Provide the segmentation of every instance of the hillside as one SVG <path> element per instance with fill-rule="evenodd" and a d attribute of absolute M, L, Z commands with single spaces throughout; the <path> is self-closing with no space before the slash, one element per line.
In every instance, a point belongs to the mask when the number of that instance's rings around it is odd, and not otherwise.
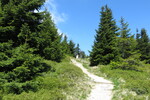
<path fill-rule="evenodd" d="M 1 90 L 0 96 L 1 100 L 20 100 L 21 97 L 21 100 L 85 100 L 90 91 L 89 78 L 85 75 L 83 73 L 80 69 L 72 64 L 69 57 L 66 57 L 61 63 L 57 63 L 52 61 L 46 60 L 45 61 L 48 65 L 53 66 L 52 69 L 52 71 L 45 72 L 40 74 L 40 76 L 36 77 L 34 80 L 28 81 L 28 88 L 32 89 L 31 91 L 25 92 L 20 93 L 22 94 L 18 94 L 8 93 L 12 91 L 12 87 L 13 89 L 13 91 L 22 91 L 22 87 L 20 86 L 23 84 L 15 83 L 7 83 L 7 87 L 5 87 L 5 91 Z M 13 85 L 13 86 L 10 85 L 14 84 Z M 34 88 L 34 92 L 33 90 Z"/>
<path fill-rule="evenodd" d="M 64 17 L 68 17 L 63 13 L 57 11 L 57 8 L 61 9 L 55 3 L 56 0 L 0 0 L 0 100 L 73 100 L 95 100 L 100 99 L 105 100 L 109 99 L 118 100 L 150 100 L 150 40 L 148 32 L 146 28 L 136 29 L 136 32 L 131 31 L 128 24 L 122 16 L 119 22 L 113 17 L 117 15 L 107 4 L 101 7 L 100 14 L 99 23 L 95 33 L 90 30 L 96 26 L 91 23 L 96 19 L 93 17 L 88 16 L 98 14 L 90 7 L 88 7 L 87 11 L 81 12 L 84 7 L 79 7 L 75 6 L 76 3 L 71 2 L 68 7 L 67 10 L 76 15 L 68 16 L 69 19 L 64 25 L 60 25 L 67 33 L 62 33 L 57 22 L 65 22 Z M 62 2 L 61 6 L 69 4 L 68 3 L 67 1 L 63 2 L 59 0 L 56 2 Z M 93 45 L 89 44 L 94 36 Z M 80 49 L 80 43 L 82 48 L 85 52 Z M 89 28 L 82 28 L 87 25 Z M 131 24 L 136 26 L 136 22 Z M 79 3 L 84 6 L 86 4 Z M 93 2 L 90 6 L 96 1 L 90 1 Z M 86 3 L 91 2 L 87 0 Z M 93 34 L 89 34 L 90 31 Z M 70 9 L 73 7 L 74 10 Z M 81 16 L 83 13 L 84 17 Z M 82 21 L 78 20 L 81 18 Z"/>
<path fill-rule="evenodd" d="M 77 61 L 79 61 L 83 64 L 85 68 L 89 69 L 87 70 L 101 77 L 105 77 L 107 79 L 111 80 L 113 82 L 114 86 L 113 95 L 114 93 L 112 100 L 149 100 L 150 98 L 150 68 L 150 64 L 143 64 L 137 68 L 141 70 L 130 70 L 116 69 L 112 68 L 115 66 L 116 68 L 117 64 L 113 63 L 112 63 L 108 65 L 100 65 L 93 67 L 89 67 L 89 62 L 86 58 L 86 60 L 81 59 Z"/>

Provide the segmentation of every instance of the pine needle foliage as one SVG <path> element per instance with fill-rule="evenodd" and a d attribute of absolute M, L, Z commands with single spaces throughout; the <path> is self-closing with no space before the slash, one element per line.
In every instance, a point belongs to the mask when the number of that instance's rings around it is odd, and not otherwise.
<path fill-rule="evenodd" d="M 130 25 L 126 22 L 125 21 L 123 17 L 122 17 L 120 21 L 120 26 L 121 24 L 120 29 L 119 33 L 121 35 L 117 38 L 119 39 L 118 44 L 120 56 L 124 59 L 125 59 L 136 53 L 136 49 L 135 51 L 137 43 L 136 42 L 134 38 L 134 35 L 131 35 L 130 30 L 128 27 Z"/>
<path fill-rule="evenodd" d="M 0 0 L 0 90 L 7 90 L 12 92 L 11 93 L 21 94 L 24 90 L 26 93 L 29 89 L 30 88 L 21 88 L 24 87 L 30 87 L 33 91 L 37 89 L 35 87 L 33 90 L 31 86 L 36 87 L 36 85 L 28 83 L 28 81 L 31 81 L 44 72 L 51 71 L 51 66 L 47 65 L 44 61 L 46 59 L 55 61 L 60 62 L 62 59 L 64 54 L 63 53 L 61 49 L 61 37 L 57 31 L 57 29 L 53 21 L 52 20 L 51 15 L 47 11 L 39 12 L 40 8 L 41 8 L 45 1 L 46 0 Z M 10 93 L 11 92 L 9 92 L 5 91 L 3 92 Z M 25 84 L 23 85 L 17 85 L 19 84 Z M 7 89 L 4 87 L 8 87 Z M 10 88 L 13 87 L 14 85 L 14 88 Z"/>
<path fill-rule="evenodd" d="M 145 63 L 150 63 L 150 59 L 149 61 L 150 57 L 150 48 L 149 50 L 150 46 L 150 43 L 148 42 L 150 42 L 146 29 L 142 28 L 144 29 L 141 29 L 141 33 L 139 34 L 137 34 L 137 39 L 136 37 L 137 44 L 138 42 L 137 48 L 139 51 L 140 54 L 141 52 L 141 57 L 139 58 L 143 61 L 144 60 L 147 62 Z"/>
<path fill-rule="evenodd" d="M 101 13 L 101 16 L 98 30 L 96 30 L 96 34 L 93 48 L 90 54 L 90 62 L 91 64 L 89 65 L 94 66 L 100 64 L 108 64 L 113 60 L 117 60 L 118 58 L 118 49 L 116 48 L 117 44 L 116 46 L 116 39 L 117 41 L 116 37 L 118 34 L 117 35 L 118 28 L 117 28 L 115 20 L 113 18 L 112 12 L 110 8 L 109 9 L 107 5 L 105 6 L 103 6 L 100 13 Z"/>

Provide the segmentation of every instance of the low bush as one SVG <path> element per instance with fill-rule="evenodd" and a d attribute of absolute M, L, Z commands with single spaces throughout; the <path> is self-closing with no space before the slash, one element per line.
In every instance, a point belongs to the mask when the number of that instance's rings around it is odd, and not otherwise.
<path fill-rule="evenodd" d="M 65 95 L 64 97 L 63 91 L 58 89 L 51 90 L 45 89 L 40 89 L 39 91 L 35 92 L 29 91 L 31 92 L 26 93 L 28 92 L 24 92 L 18 95 L 15 95 L 11 94 L 5 95 L 3 96 L 3 100 L 21 100 L 19 99 L 24 100 L 67 100 L 66 97 Z"/>
<path fill-rule="evenodd" d="M 42 58 L 33 54 L 32 52 L 34 51 L 31 47 L 29 50 L 27 45 L 23 45 L 19 47 L 14 48 L 16 49 L 11 50 L 11 57 L 9 54 L 9 56 L 6 60 L 4 59 L 0 61 L 0 71 L 5 73 L 5 79 L 6 79 L 10 82 L 16 81 L 20 82 L 24 82 L 32 79 L 38 75 L 40 74 L 38 73 L 44 72 L 50 70 L 51 67 L 49 66 L 45 63 L 44 63 Z"/>
<path fill-rule="evenodd" d="M 4 95 L 2 95 L 3 100 L 20 100 L 20 98 L 23 100 L 85 100 L 90 90 L 90 87 L 87 82 L 87 79 L 79 68 L 70 63 L 71 62 L 69 57 L 68 57 L 63 60 L 63 61 L 59 63 L 51 61 L 45 60 L 44 61 L 48 66 L 52 66 L 52 71 L 50 70 L 51 71 L 41 73 L 40 76 L 35 77 L 32 81 L 27 81 L 23 83 L 16 82 L 12 82 L 8 83 L 7 82 L 3 85 L 2 86 Z M 3 74 L 0 74 L 0 76 L 3 76 Z M 12 87 L 10 86 L 14 86 L 14 88 Z M 11 90 L 10 92 L 8 91 Z"/>
<path fill-rule="evenodd" d="M 112 69 L 117 69 L 128 70 L 141 71 L 143 70 L 140 70 L 140 67 L 143 66 L 141 62 L 137 60 L 133 59 L 124 59 L 119 62 L 111 62 L 110 65 Z"/>
<path fill-rule="evenodd" d="M 51 77 L 39 77 L 35 79 L 37 80 L 36 81 L 40 84 L 39 87 L 39 88 L 51 90 L 54 89 L 64 89 L 68 87 L 67 81 L 68 82 L 70 81 L 62 79 L 61 78 Z"/>
<path fill-rule="evenodd" d="M 131 80 L 131 82 L 128 82 L 125 86 L 125 87 L 130 89 L 130 90 L 135 92 L 139 95 L 146 94 L 150 93 L 150 85 L 149 87 L 150 83 L 150 80 Z"/>
<path fill-rule="evenodd" d="M 10 83 L 6 83 L 3 85 L 3 89 L 4 93 L 10 94 L 9 93 L 19 94 L 24 91 L 22 90 L 24 89 L 22 89 L 20 84 L 19 83 L 15 83 L 14 82 Z"/>
<path fill-rule="evenodd" d="M 97 75 L 102 76 L 106 78 L 108 78 L 113 81 L 114 85 L 114 95 L 113 100 L 123 99 L 124 100 L 149 100 L 150 94 L 150 64 L 144 64 L 144 63 L 139 61 L 138 58 L 134 57 L 132 58 L 130 58 L 122 60 L 119 62 L 112 62 L 108 65 L 100 65 L 94 68 L 88 67 L 89 71 L 90 71 L 96 74 Z M 87 68 L 87 64 L 84 63 L 85 64 Z M 135 56 L 137 56 L 136 54 Z"/>
<path fill-rule="evenodd" d="M 34 91 L 34 92 L 38 90 L 38 83 L 36 82 L 31 82 L 30 81 L 23 83 L 19 83 L 15 82 L 7 83 L 3 84 L 2 87 L 3 92 L 7 94 L 11 93 L 15 94 L 19 94 L 23 92 L 25 92 Z"/>
<path fill-rule="evenodd" d="M 62 59 L 64 55 L 60 47 L 61 47 L 58 41 L 57 39 L 57 41 L 50 43 L 52 44 L 48 47 L 44 48 L 43 52 L 44 58 L 50 60 L 54 61 L 61 62 Z"/>
<path fill-rule="evenodd" d="M 106 74 L 105 76 L 108 78 L 112 79 L 115 85 L 115 89 L 119 90 L 120 96 L 123 96 L 120 98 L 129 98 L 124 100 L 130 100 L 132 96 L 135 100 L 142 100 L 144 99 L 138 99 L 141 98 L 145 98 L 146 96 L 150 96 L 149 94 L 150 92 L 150 84 L 149 86 L 150 81 L 149 78 L 150 80 L 149 70 L 150 72 L 149 66 L 145 65 L 141 66 L 136 66 L 137 69 L 136 70 L 130 69 L 126 70 L 121 68 L 113 69 L 112 69 L 112 64 L 111 65 L 104 66 L 99 68 L 99 72 L 97 73 L 102 72 Z M 129 93 L 131 92 L 125 94 L 121 94 L 121 90 L 122 92 L 126 89 L 129 89 L 127 90 L 132 91 L 136 93 L 136 96 L 131 93 L 133 92 Z M 123 65 L 119 63 L 113 63 L 114 64 L 113 66 L 116 65 Z M 117 94 L 116 94 L 114 95 L 119 95 Z M 116 93 L 118 93 L 117 91 Z M 115 98 L 114 100 L 116 100 Z"/>

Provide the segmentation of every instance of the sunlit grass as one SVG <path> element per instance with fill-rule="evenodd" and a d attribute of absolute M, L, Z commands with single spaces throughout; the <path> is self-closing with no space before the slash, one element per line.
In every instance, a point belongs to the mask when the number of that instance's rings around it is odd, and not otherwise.
<path fill-rule="evenodd" d="M 68 57 L 61 62 L 62 63 L 58 63 L 51 61 L 45 61 L 47 64 L 52 66 L 53 70 L 53 72 L 48 72 L 42 73 L 42 75 L 33 80 L 39 84 L 38 91 L 34 92 L 24 92 L 18 95 L 12 94 L 4 94 L 3 96 L 3 100 L 85 100 L 90 92 L 91 87 L 90 86 L 88 82 L 89 82 L 89 80 L 87 76 L 85 76 L 81 69 L 77 67 L 72 64 L 69 57 Z"/>
<path fill-rule="evenodd" d="M 112 80 L 115 86 L 114 87 L 114 95 L 113 100 L 150 100 L 150 65 L 144 65 L 139 68 L 143 71 L 124 70 L 120 69 L 112 69 L 110 65 L 100 65 L 97 67 L 89 67 L 89 62 L 88 64 L 86 60 L 86 62 L 82 60 L 77 60 L 83 63 L 84 67 L 88 69 L 91 72 L 99 76 L 104 77 L 108 79 Z"/>

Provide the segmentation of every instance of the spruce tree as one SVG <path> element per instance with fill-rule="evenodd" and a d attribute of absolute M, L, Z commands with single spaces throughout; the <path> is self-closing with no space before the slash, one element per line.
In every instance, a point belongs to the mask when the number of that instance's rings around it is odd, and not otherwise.
<path fill-rule="evenodd" d="M 79 57 L 82 58 L 86 58 L 86 55 L 84 51 L 80 51 Z"/>
<path fill-rule="evenodd" d="M 63 55 L 63 51 L 61 49 L 61 37 L 58 33 L 57 29 L 53 21 L 52 22 L 52 18 L 50 14 L 50 12 L 49 14 L 46 10 L 43 15 L 43 19 L 41 24 L 39 25 L 38 26 L 38 30 L 41 30 L 38 33 L 38 37 L 36 37 L 37 44 L 36 47 L 38 49 L 36 53 L 40 54 L 43 57 L 49 60 L 51 60 L 58 61 L 58 62 L 62 59 Z"/>
<path fill-rule="evenodd" d="M 68 41 L 67 36 L 65 35 L 63 40 L 61 44 L 62 44 L 62 49 L 64 53 L 69 55 L 70 53 L 70 51 Z"/>
<path fill-rule="evenodd" d="M 75 57 L 76 55 L 80 56 L 80 48 L 78 43 L 77 46 L 75 49 Z"/>
<path fill-rule="evenodd" d="M 139 42 L 140 36 L 139 31 L 140 30 L 136 29 L 136 41 Z M 138 49 L 138 48 L 137 47 L 137 49 Z"/>
<path fill-rule="evenodd" d="M 128 25 L 130 25 L 126 22 L 124 22 L 124 18 L 121 18 L 120 22 L 121 26 L 119 34 L 120 32 L 120 35 L 118 45 L 121 56 L 123 59 L 128 58 L 130 56 L 131 56 L 135 49 L 135 44 L 134 46 L 135 42 L 134 44 L 135 41 L 133 37 L 134 36 L 130 34 L 130 29 L 128 29 Z"/>
<path fill-rule="evenodd" d="M 50 15 L 47 11 L 42 12 L 38 12 L 38 11 L 43 4 L 44 4 L 45 0 L 10 0 L 4 1 L 6 0 L 0 0 L 0 42 L 6 42 L 10 40 L 14 41 L 13 42 L 13 46 L 16 47 L 20 46 L 18 45 L 28 44 L 29 46 L 29 48 L 35 48 L 36 50 L 34 53 L 39 55 L 47 59 L 58 61 L 63 57 L 60 56 L 63 56 L 61 49 L 60 42 L 60 37 Z M 57 51 L 57 53 L 53 53 L 55 51 Z M 55 54 L 56 57 L 54 57 L 54 54 Z"/>
<path fill-rule="evenodd" d="M 27 34 L 25 33 L 21 33 L 21 29 L 23 29 L 25 25 L 26 26 L 27 26 L 29 31 L 31 31 L 30 36 L 36 37 L 38 31 L 37 26 L 41 23 L 42 17 L 42 13 L 37 13 L 33 11 L 38 10 L 39 10 L 42 5 L 44 4 L 45 0 L 0 0 L 0 38 L 0 42 L 7 42 L 9 40 L 13 40 L 14 42 L 15 47 L 23 42 L 24 42 L 24 38 L 23 40 L 19 40 L 18 37 L 19 34 Z M 35 42 L 35 39 L 29 39 L 33 41 L 31 42 Z M 34 44 L 32 43 L 33 45 L 31 46 L 34 46 Z M 32 38 L 30 37 L 29 37 L 27 38 Z M 30 42 L 29 40 L 28 42 Z"/>
<path fill-rule="evenodd" d="M 90 54 L 90 60 L 91 66 L 97 65 L 100 64 L 108 64 L 113 60 L 117 60 L 118 58 L 118 49 L 115 47 L 117 46 L 116 43 L 116 37 L 118 34 L 117 35 L 118 28 L 117 28 L 115 20 L 113 18 L 111 9 L 106 5 L 107 6 L 102 7 L 101 11 L 100 14 L 101 12 L 101 17 L 98 30 L 96 30 L 96 34 L 97 33 L 95 37 L 94 45 L 92 49 L 92 52 Z"/>
<path fill-rule="evenodd" d="M 149 60 L 150 59 L 150 55 L 149 42 L 149 38 L 147 34 L 146 29 L 142 28 L 144 29 L 141 29 L 140 37 L 138 34 L 137 41 L 138 43 L 137 48 L 141 54 L 141 58 L 140 56 L 141 60 Z M 149 63 L 148 61 L 147 63 Z"/>
<path fill-rule="evenodd" d="M 69 44 L 70 54 L 71 56 L 75 56 L 75 43 L 71 40 L 70 39 Z"/>
<path fill-rule="evenodd" d="M 123 17 L 121 17 L 120 24 L 121 24 L 120 33 L 120 37 L 125 38 L 129 38 L 131 36 L 130 31 L 130 29 L 128 29 L 129 24 L 126 22 L 125 22 Z"/>
<path fill-rule="evenodd" d="M 34 78 L 42 72 L 50 70 L 51 67 L 49 66 L 45 63 L 43 58 L 56 61 L 61 61 L 63 54 L 61 48 L 61 38 L 58 33 L 54 23 L 53 22 L 50 15 L 47 11 L 41 12 L 37 12 L 43 4 L 45 0 L 0 0 L 0 53 L 0 66 L 1 72 L 7 75 L 8 76 L 3 78 L 9 82 L 13 82 L 14 81 L 19 82 L 23 82 L 28 81 Z M 0 76 L 1 79 L 3 77 L 1 76 Z"/>

